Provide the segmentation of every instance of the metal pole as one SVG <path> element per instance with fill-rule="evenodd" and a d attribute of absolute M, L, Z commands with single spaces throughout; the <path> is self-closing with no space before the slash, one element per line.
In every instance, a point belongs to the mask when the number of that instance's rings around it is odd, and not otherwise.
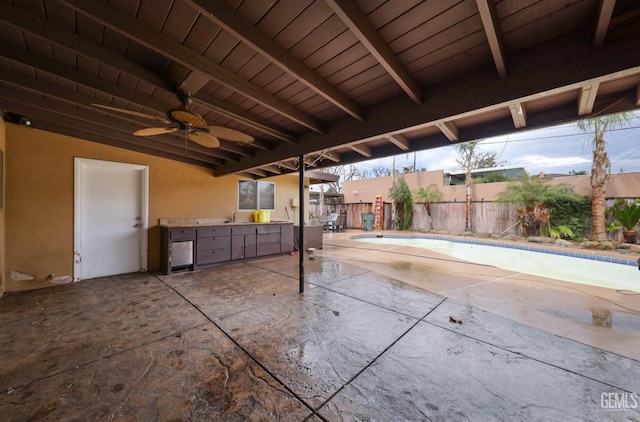
<path fill-rule="evenodd" d="M 304 202 L 304 155 L 300 155 L 299 158 L 299 236 L 298 240 L 299 264 L 299 292 L 304 293 L 304 220 L 305 222 L 304 215 L 305 211 Z"/>

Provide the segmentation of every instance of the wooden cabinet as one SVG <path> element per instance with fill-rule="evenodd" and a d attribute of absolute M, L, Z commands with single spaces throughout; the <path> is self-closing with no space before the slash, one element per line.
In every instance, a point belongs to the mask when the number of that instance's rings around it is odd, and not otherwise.
<path fill-rule="evenodd" d="M 252 225 L 250 226 L 238 226 L 232 228 L 231 251 L 231 259 L 234 260 L 252 258 L 256 257 L 257 249 L 256 250 L 257 242 L 256 227 Z"/>
<path fill-rule="evenodd" d="M 276 254 L 281 252 L 281 227 L 278 225 L 260 225 L 256 227 L 257 233 L 257 249 L 256 256 L 262 256 Z"/>
<path fill-rule="evenodd" d="M 231 260 L 231 227 L 205 227 L 197 228 L 196 254 L 195 267 L 196 269 L 205 267 L 217 263 Z"/>
<path fill-rule="evenodd" d="M 193 245 L 193 264 L 187 267 L 194 269 L 207 268 L 234 261 L 291 252 L 293 248 L 293 225 L 289 223 L 271 223 L 267 224 L 250 224 L 186 227 L 173 227 L 161 226 L 161 273 L 172 274 L 172 242 L 178 242 L 191 241 Z"/>

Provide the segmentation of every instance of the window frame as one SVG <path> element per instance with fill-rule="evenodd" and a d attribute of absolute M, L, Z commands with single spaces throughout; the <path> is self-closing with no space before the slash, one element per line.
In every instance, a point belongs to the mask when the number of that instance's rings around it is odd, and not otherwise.
<path fill-rule="evenodd" d="M 239 179 L 237 186 L 237 210 L 241 212 L 247 212 L 259 210 L 271 211 L 275 211 L 276 205 L 276 183 L 272 182 L 268 182 L 248 179 Z M 255 198 L 252 199 L 255 204 L 256 208 L 241 208 L 241 190 L 242 192 L 241 185 L 243 183 L 248 183 L 255 184 Z M 261 184 L 263 186 L 267 185 L 272 187 L 273 192 L 272 196 L 273 208 L 267 208 L 261 207 L 260 199 L 261 187 L 260 189 Z"/>

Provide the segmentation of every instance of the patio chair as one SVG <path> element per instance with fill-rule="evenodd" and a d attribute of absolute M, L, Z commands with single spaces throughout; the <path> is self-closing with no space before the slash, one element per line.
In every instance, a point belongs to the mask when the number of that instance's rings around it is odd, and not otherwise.
<path fill-rule="evenodd" d="M 342 231 L 345 229 L 346 219 L 346 213 L 340 213 L 336 221 L 334 230 L 337 231 Z"/>
<path fill-rule="evenodd" d="M 326 231 L 330 230 L 335 231 L 336 225 L 336 223 L 340 215 L 340 214 L 336 213 L 332 213 L 327 216 L 327 218 L 323 220 L 323 229 Z"/>

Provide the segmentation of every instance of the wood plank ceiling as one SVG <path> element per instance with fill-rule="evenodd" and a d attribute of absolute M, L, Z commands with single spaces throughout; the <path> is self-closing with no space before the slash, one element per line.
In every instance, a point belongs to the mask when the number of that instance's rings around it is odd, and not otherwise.
<path fill-rule="evenodd" d="M 318 168 L 436 147 L 573 120 L 591 115 L 633 109 L 640 107 L 640 3 L 636 0 L 231 0 L 0 0 L 0 107 L 6 120 L 16 122 L 25 115 L 37 128 L 212 168 L 215 175 L 235 173 L 257 178 L 294 171 L 297 157 L 304 154 Z M 180 106 L 178 91 L 189 91 L 192 101 L 188 107 L 211 125 L 238 130 L 255 138 L 249 143 L 221 138 L 218 148 L 208 148 L 186 139 L 186 129 L 153 136 L 135 136 L 131 133 L 144 128 L 178 125 L 150 120 L 146 114 L 164 120 L 166 111 Z M 139 116 L 99 107 L 95 104 L 143 113 Z"/>

